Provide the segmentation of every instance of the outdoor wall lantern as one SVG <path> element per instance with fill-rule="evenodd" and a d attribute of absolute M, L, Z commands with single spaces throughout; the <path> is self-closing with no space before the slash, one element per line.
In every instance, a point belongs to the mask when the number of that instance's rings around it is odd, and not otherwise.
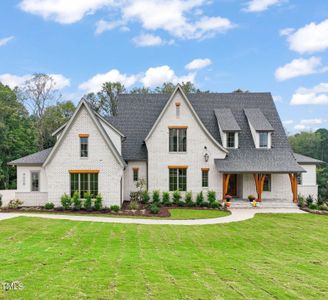
<path fill-rule="evenodd" d="M 209 154 L 207 152 L 207 148 L 205 145 L 204 150 L 205 148 L 205 152 L 204 156 L 205 162 L 208 162 L 209 158 Z"/>

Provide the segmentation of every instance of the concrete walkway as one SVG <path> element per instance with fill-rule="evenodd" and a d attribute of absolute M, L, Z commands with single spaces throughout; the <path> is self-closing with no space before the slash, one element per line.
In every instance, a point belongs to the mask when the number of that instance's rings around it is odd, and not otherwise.
<path fill-rule="evenodd" d="M 224 217 L 204 219 L 180 220 L 156 219 L 123 218 L 102 217 L 84 216 L 63 215 L 57 214 L 33 213 L 0 213 L 0 220 L 3 220 L 22 216 L 27 217 L 34 217 L 50 219 L 55 219 L 75 221 L 103 222 L 108 223 L 138 224 L 161 225 L 202 225 L 219 224 L 242 221 L 253 218 L 256 213 L 307 213 L 303 211 L 298 209 L 231 209 L 231 215 Z"/>

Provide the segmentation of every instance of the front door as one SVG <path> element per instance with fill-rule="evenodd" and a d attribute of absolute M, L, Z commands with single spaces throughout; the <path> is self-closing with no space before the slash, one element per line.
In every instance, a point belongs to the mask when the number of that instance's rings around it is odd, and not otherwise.
<path fill-rule="evenodd" d="M 237 195 L 237 174 L 231 174 L 230 176 L 228 188 L 228 194 L 234 197 L 238 196 Z"/>

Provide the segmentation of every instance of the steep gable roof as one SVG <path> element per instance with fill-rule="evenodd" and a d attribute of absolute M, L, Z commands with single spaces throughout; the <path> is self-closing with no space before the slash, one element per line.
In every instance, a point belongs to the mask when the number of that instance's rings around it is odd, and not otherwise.
<path fill-rule="evenodd" d="M 176 88 L 172 94 L 156 120 L 146 137 L 145 140 L 146 141 L 148 140 L 157 126 L 161 119 L 164 115 L 167 109 L 173 100 L 176 94 L 180 93 L 184 100 L 185 100 L 188 107 L 198 123 L 203 130 L 205 134 L 209 137 L 218 148 L 224 152 L 229 152 L 216 140 L 215 140 L 204 125 L 195 111 L 187 97 L 183 91 L 180 85 L 178 84 Z"/>
<path fill-rule="evenodd" d="M 290 161 L 293 170 L 304 171 L 299 166 L 294 158 L 283 126 L 270 93 L 197 93 L 187 95 L 190 102 L 194 110 L 212 137 L 216 139 L 218 143 L 222 144 L 217 121 L 215 114 L 215 109 L 230 109 L 237 123 L 241 130 L 239 133 L 239 149 L 229 150 L 226 160 L 238 159 L 243 162 L 248 161 L 249 163 L 258 159 L 257 153 L 261 149 L 255 149 L 247 118 L 243 109 L 260 109 L 262 113 L 274 130 L 272 134 L 272 149 L 266 149 L 266 158 L 271 166 L 278 159 L 282 158 L 286 162 Z M 122 154 L 125 160 L 147 160 L 147 150 L 144 141 L 146 137 L 168 101 L 171 95 L 163 94 L 124 94 L 119 96 L 117 116 L 109 118 L 109 121 L 125 135 L 126 139 L 122 144 Z"/>
<path fill-rule="evenodd" d="M 81 107 L 85 107 L 95 125 L 104 139 L 107 145 L 114 155 L 114 156 L 121 165 L 123 167 L 127 166 L 126 165 L 126 164 L 122 157 L 107 134 L 103 127 L 100 123 L 94 112 L 90 107 L 88 103 L 83 99 L 80 102 L 73 115 L 67 123 L 67 124 L 64 128 L 62 133 L 54 146 L 51 151 L 44 163 L 44 166 L 47 165 L 52 158 L 56 151 L 59 147 L 66 134 L 70 128 L 74 121 L 77 116 L 78 112 L 83 108 Z"/>

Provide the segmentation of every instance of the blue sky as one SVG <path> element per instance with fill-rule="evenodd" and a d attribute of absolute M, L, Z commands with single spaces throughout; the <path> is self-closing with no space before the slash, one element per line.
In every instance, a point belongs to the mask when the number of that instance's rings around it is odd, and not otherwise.
<path fill-rule="evenodd" d="M 229 92 L 238 88 L 254 91 L 270 91 L 275 98 L 277 107 L 288 131 L 292 133 L 302 130 L 314 130 L 321 127 L 328 127 L 328 0 L 309 1 L 291 0 L 219 0 L 215 1 L 201 0 L 78 0 L 74 1 L 58 0 L 1 0 L 0 5 L 0 81 L 13 87 L 21 84 L 35 72 L 51 73 L 64 98 L 78 102 L 82 94 L 99 89 L 102 81 L 120 81 L 130 88 L 143 85 L 153 87 L 167 81 L 191 80 L 201 89 L 220 92 Z"/>

